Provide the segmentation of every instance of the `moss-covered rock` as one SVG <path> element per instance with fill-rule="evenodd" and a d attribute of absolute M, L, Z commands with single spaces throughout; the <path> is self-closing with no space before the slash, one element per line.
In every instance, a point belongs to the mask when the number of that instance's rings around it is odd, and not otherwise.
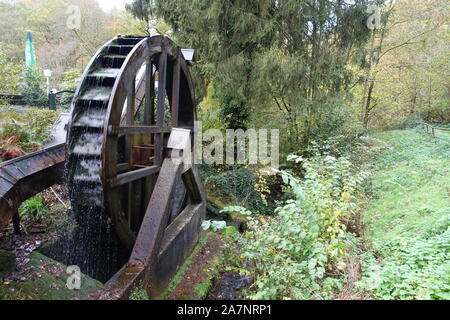
<path fill-rule="evenodd" d="M 0 250 L 0 278 L 5 274 L 7 273 L 14 272 L 16 267 L 16 258 L 14 253 L 10 251 L 2 250 Z"/>
<path fill-rule="evenodd" d="M 239 231 L 243 232 L 243 231 L 247 230 L 247 217 L 244 215 L 238 212 L 232 211 L 234 212 L 228 212 L 227 215 L 227 220 L 231 222 L 229 224 L 236 227 Z"/>
<path fill-rule="evenodd" d="M 17 300 L 57 300 L 80 299 L 89 299 L 89 294 L 101 288 L 102 283 L 87 276 L 81 273 L 81 288 L 78 290 L 71 290 L 66 286 L 67 280 L 70 274 L 66 273 L 68 267 L 37 252 L 33 252 L 30 256 L 30 260 L 27 264 L 25 270 L 19 274 L 13 274 L 11 282 L 5 281 L 0 287 L 0 299 Z"/>

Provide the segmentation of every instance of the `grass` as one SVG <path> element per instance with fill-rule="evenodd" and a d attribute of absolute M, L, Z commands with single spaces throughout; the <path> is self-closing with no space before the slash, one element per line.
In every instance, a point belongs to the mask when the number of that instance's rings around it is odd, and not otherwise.
<path fill-rule="evenodd" d="M 374 242 L 402 237 L 406 238 L 428 230 L 442 216 L 450 213 L 450 144 L 443 141 L 436 140 L 425 134 L 415 130 L 406 130 L 402 131 L 391 131 L 378 134 L 374 136 L 390 145 L 389 149 L 377 155 L 374 160 L 376 172 L 373 178 L 373 188 L 375 195 L 375 199 L 371 204 L 365 217 L 366 231 L 366 237 Z"/>
<path fill-rule="evenodd" d="M 202 233 L 199 240 L 197 244 L 189 256 L 185 261 L 171 281 L 169 283 L 166 289 L 162 295 L 157 298 L 159 300 L 167 299 L 170 294 L 183 279 L 187 270 L 189 269 L 194 258 L 202 248 L 205 243 L 207 242 L 209 235 L 208 233 Z"/>
<path fill-rule="evenodd" d="M 450 143 L 450 131 L 438 130 L 436 130 L 435 133 L 436 137 L 441 139 L 445 139 L 449 141 Z"/>
<path fill-rule="evenodd" d="M 414 130 L 381 132 L 375 136 L 389 147 L 377 154 L 373 162 L 375 173 L 372 181 L 373 199 L 364 217 L 365 227 L 365 236 L 372 249 L 359 255 L 362 262 L 362 277 L 356 286 L 365 293 L 377 299 L 450 299 L 450 142 L 433 138 L 425 133 Z"/>

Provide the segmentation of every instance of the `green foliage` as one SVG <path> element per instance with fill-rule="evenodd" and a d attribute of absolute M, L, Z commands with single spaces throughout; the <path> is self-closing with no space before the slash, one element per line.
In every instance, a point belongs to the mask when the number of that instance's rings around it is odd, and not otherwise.
<path fill-rule="evenodd" d="M 243 168 L 236 168 L 229 170 L 222 171 L 209 168 L 203 175 L 205 180 L 205 185 L 208 190 L 208 197 L 218 197 L 226 205 L 237 205 L 246 207 L 250 210 L 262 214 L 273 212 L 274 207 L 273 203 L 266 203 L 257 190 L 255 190 L 255 185 L 259 180 L 258 178 L 251 170 Z"/>
<path fill-rule="evenodd" d="M 441 71 L 450 69 L 449 49 L 450 35 L 446 26 L 449 17 L 448 0 L 430 0 L 426 2 L 410 0 L 403 1 L 390 1 L 393 8 L 386 26 L 377 32 L 375 38 L 375 46 L 370 48 L 374 56 L 372 67 L 366 74 L 366 86 L 356 86 L 354 92 L 360 101 L 361 96 L 368 95 L 369 90 L 372 97 L 367 116 L 370 117 L 370 124 L 375 127 L 393 127 L 398 122 L 418 114 L 428 122 L 450 122 L 450 111 L 448 85 L 448 75 Z M 370 81 L 373 88 L 367 88 Z"/>
<path fill-rule="evenodd" d="M 297 150 L 304 142 L 310 140 L 322 121 L 327 121 L 330 111 L 341 105 L 348 88 L 355 82 L 355 71 L 349 66 L 358 64 L 358 59 L 370 34 L 364 25 L 368 17 L 366 6 L 376 1 L 359 0 L 349 3 L 320 0 L 311 2 L 293 0 L 281 1 L 235 0 L 226 2 L 218 0 L 206 2 L 197 0 L 177 1 L 156 1 L 156 14 L 170 24 L 179 43 L 198 49 L 200 76 L 210 80 L 214 89 L 214 97 L 219 101 L 221 116 L 228 128 L 244 128 L 252 124 L 282 124 L 276 127 L 287 128 L 290 141 L 285 144 L 289 151 Z"/>
<path fill-rule="evenodd" d="M 377 152 L 373 160 L 375 172 L 372 183 L 373 200 L 365 216 L 366 238 L 373 243 L 374 249 L 361 255 L 362 263 L 362 280 L 356 285 L 359 289 L 370 293 L 380 299 L 443 299 L 448 300 L 450 296 L 450 266 L 449 262 L 450 256 L 450 212 L 448 191 L 450 187 L 449 182 L 450 173 L 448 164 L 450 157 L 450 143 L 434 139 L 422 132 L 410 129 L 402 131 L 391 131 L 377 134 L 376 137 L 386 142 L 388 146 L 381 152 Z"/>
<path fill-rule="evenodd" d="M 30 198 L 23 203 L 20 207 L 19 209 L 19 213 L 22 217 L 35 221 L 40 221 L 43 219 L 47 216 L 48 208 L 44 205 L 43 200 L 42 198 L 38 196 L 33 196 L 35 197 Z"/>
<path fill-rule="evenodd" d="M 383 152 L 376 153 L 372 162 L 375 170 L 371 187 L 374 198 L 364 219 L 367 228 L 366 235 L 371 241 L 378 242 L 385 240 L 392 240 L 400 237 L 405 239 L 413 237 L 426 231 L 430 225 L 434 225 L 442 216 L 449 213 L 449 201 L 448 190 L 450 186 L 450 169 L 448 165 L 450 157 L 450 143 L 443 140 L 434 139 L 422 132 L 410 129 L 401 131 L 390 131 L 374 135 L 388 144 Z"/>
<path fill-rule="evenodd" d="M 220 213 L 229 213 L 236 212 L 242 215 L 247 216 L 251 215 L 252 213 L 252 212 L 243 207 L 239 206 L 228 206 L 230 207 L 226 207 L 221 210 Z"/>
<path fill-rule="evenodd" d="M 197 119 L 202 122 L 203 130 L 214 129 L 222 130 L 226 129 L 225 124 L 226 123 L 222 117 L 220 109 L 220 101 L 215 97 L 214 90 L 214 86 L 210 85 L 207 89 L 207 95 L 199 105 L 197 109 Z"/>
<path fill-rule="evenodd" d="M 301 163 L 305 171 L 303 182 L 291 173 L 284 171 L 280 172 L 287 187 L 290 198 L 284 205 L 277 208 L 275 216 L 268 220 L 249 216 L 250 231 L 238 239 L 244 261 L 251 266 L 256 273 L 256 291 L 248 291 L 248 297 L 254 299 L 305 299 L 330 297 L 330 288 L 338 288 L 341 280 L 327 280 L 326 272 L 333 270 L 339 274 L 345 267 L 345 260 L 348 250 L 349 235 L 346 224 L 348 220 L 354 217 L 358 208 L 356 201 L 361 194 L 364 181 L 368 173 L 354 171 L 351 163 L 345 158 L 336 158 L 329 155 L 317 155 L 308 160 L 293 155 L 289 159 Z M 326 280 L 327 286 L 321 287 L 320 282 Z"/>
<path fill-rule="evenodd" d="M 0 71 L 1 69 L 0 78 L 0 93 L 7 94 L 17 94 L 18 88 L 18 84 L 20 77 L 21 70 L 21 66 L 9 60 L 7 56 L 3 52 L 0 48 Z M 3 46 L 3 43 L 0 45 Z"/>
<path fill-rule="evenodd" d="M 129 300 L 150 300 L 146 291 L 143 287 L 142 285 L 135 287 L 131 292 L 129 298 Z"/>
<path fill-rule="evenodd" d="M 368 254 L 363 265 L 363 277 L 357 286 L 371 291 L 378 299 L 433 299 L 450 300 L 450 230 L 447 217 L 447 228 L 443 230 L 438 228 L 441 232 L 434 231 L 435 235 L 428 237 L 422 236 L 405 239 L 387 241 L 378 247 L 377 251 L 386 258 L 378 263 L 375 256 Z"/>
<path fill-rule="evenodd" d="M 208 279 L 206 281 L 195 286 L 194 289 L 198 298 L 202 300 L 207 298 L 207 296 L 210 291 L 212 286 L 212 282 Z"/>
<path fill-rule="evenodd" d="M 44 76 L 42 70 L 37 67 L 33 67 L 25 69 L 23 76 L 23 80 L 20 84 L 20 90 L 25 100 L 28 105 L 42 107 L 48 105 L 48 99 L 44 85 L 45 81 Z"/>
<path fill-rule="evenodd" d="M 206 220 L 204 220 L 201 225 L 202 229 L 205 230 L 205 231 L 210 229 L 215 232 L 226 228 L 227 226 L 225 221 Z"/>
<path fill-rule="evenodd" d="M 81 78 L 82 74 L 80 70 L 78 69 L 72 69 L 63 73 L 63 80 L 61 84 L 61 90 L 66 90 L 75 91 L 78 85 L 79 79 Z M 69 93 L 64 93 L 61 99 L 61 104 L 67 106 L 71 103 L 73 96 L 73 94 Z"/>
<path fill-rule="evenodd" d="M 153 2 L 155 1 L 147 0 L 135 0 L 130 3 L 125 5 L 126 10 L 130 12 L 135 18 L 142 20 L 148 20 L 153 14 Z"/>
<path fill-rule="evenodd" d="M 3 124 L 0 133 L 0 137 L 8 139 L 6 138 L 14 137 L 21 149 L 26 152 L 32 151 L 40 147 L 49 140 L 50 136 L 48 134 L 49 130 L 55 121 L 57 116 L 57 111 L 30 108 L 23 113 L 19 113 L 13 109 L 1 116 Z"/>

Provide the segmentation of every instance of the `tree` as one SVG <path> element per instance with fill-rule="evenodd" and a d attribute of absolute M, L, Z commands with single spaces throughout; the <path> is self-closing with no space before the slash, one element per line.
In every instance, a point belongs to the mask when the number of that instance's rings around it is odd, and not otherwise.
<path fill-rule="evenodd" d="M 363 81 L 363 92 L 361 104 L 361 109 L 362 111 L 361 118 L 364 128 L 367 129 L 370 116 L 372 109 L 376 107 L 377 102 L 373 101 L 373 91 L 375 83 L 374 78 L 374 69 L 376 69 L 380 62 L 382 55 L 383 45 L 387 31 L 387 25 L 391 14 L 394 9 L 394 2 L 392 1 L 385 8 L 385 12 L 383 15 L 381 25 L 373 29 L 371 35 L 370 47 L 368 51 L 367 58 L 364 65 L 365 73 Z"/>
<path fill-rule="evenodd" d="M 447 2 L 440 0 L 431 0 L 423 3 L 412 1 L 393 2 L 386 10 L 389 14 L 389 19 L 385 20 L 382 28 L 373 34 L 371 45 L 367 53 L 374 58 L 368 60 L 363 88 L 356 89 L 362 91 L 361 99 L 362 121 L 366 127 L 370 124 L 377 126 L 391 124 L 421 113 L 427 120 L 441 122 L 450 122 L 450 108 L 448 101 L 450 97 L 448 87 L 448 75 L 441 70 L 449 70 L 449 33 L 445 24 L 448 19 Z"/>
<path fill-rule="evenodd" d="M 27 67 L 24 72 L 22 81 L 20 84 L 20 90 L 25 100 L 28 105 L 37 106 L 45 106 L 48 101 L 46 92 L 43 85 L 44 81 L 44 76 L 42 70 L 37 67 Z"/>
<path fill-rule="evenodd" d="M 79 83 L 79 81 L 82 75 L 82 72 L 78 69 L 71 69 L 63 73 L 63 80 L 61 83 L 61 90 L 76 91 L 76 89 Z M 69 106 L 73 98 L 74 94 L 70 93 L 63 93 L 62 97 L 61 98 L 61 103 L 64 105 Z"/>
<path fill-rule="evenodd" d="M 281 0 L 265 1 L 249 0 L 212 1 L 190 0 L 184 1 L 166 0 L 156 2 L 157 14 L 173 27 L 175 37 L 179 42 L 197 49 L 201 74 L 213 84 L 225 118 L 231 128 L 242 127 L 248 124 L 250 120 L 259 118 L 261 113 L 267 113 L 287 130 L 290 140 L 287 144 L 289 149 L 294 150 L 317 134 L 328 122 L 331 127 L 339 125 L 337 119 L 331 119 L 327 116 L 340 117 L 340 108 L 344 105 L 347 93 L 356 82 L 354 70 L 350 66 L 360 63 L 364 47 L 370 35 L 365 23 L 370 14 L 366 14 L 367 5 L 374 2 L 360 0 L 349 3 L 344 1 L 307 0 Z"/>
<path fill-rule="evenodd" d="M 106 13 L 99 6 L 96 0 L 54 0 L 50 1 L 18 0 L 11 4 L 0 2 L 0 42 L 5 44 L 4 51 L 11 59 L 19 63 L 24 59 L 25 30 L 32 30 L 36 51 L 37 63 L 41 68 L 53 70 L 52 81 L 59 82 L 62 78 L 64 72 L 69 69 L 76 68 L 82 70 L 101 45 L 119 33 L 136 33 L 136 21 L 129 15 L 121 19 L 120 14 Z M 68 10 L 69 6 L 76 6 L 80 9 L 81 19 L 80 28 L 68 28 L 67 23 L 71 13 Z M 128 24 L 124 23 L 123 19 L 128 19 Z"/>
<path fill-rule="evenodd" d="M 2 51 L 0 45 L 0 70 L 2 70 L 0 74 L 0 93 L 5 94 L 17 94 L 21 70 L 21 66 L 14 62 L 5 55 Z"/>

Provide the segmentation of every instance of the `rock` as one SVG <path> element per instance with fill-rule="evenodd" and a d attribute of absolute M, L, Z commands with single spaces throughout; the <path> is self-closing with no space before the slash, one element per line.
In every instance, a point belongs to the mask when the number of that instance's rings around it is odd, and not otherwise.
<path fill-rule="evenodd" d="M 238 212 L 228 212 L 227 217 L 227 221 L 231 222 L 229 224 L 234 226 L 241 232 L 242 232 L 248 229 L 247 222 L 247 217 L 244 215 Z"/>
<path fill-rule="evenodd" d="M 79 290 L 71 290 L 66 286 L 68 277 L 72 275 L 66 273 L 68 267 L 37 252 L 33 252 L 30 256 L 30 260 L 25 267 L 24 271 L 8 274 L 8 279 L 4 279 L 4 284 L 0 286 L 0 299 L 15 300 L 58 300 L 89 299 L 91 294 L 102 287 L 102 283 L 87 276 L 81 273 L 81 286 Z"/>
<path fill-rule="evenodd" d="M 0 250 L 0 277 L 1 279 L 2 275 L 7 273 L 14 272 L 16 268 L 16 257 L 14 253 L 10 251 L 2 250 Z"/>

